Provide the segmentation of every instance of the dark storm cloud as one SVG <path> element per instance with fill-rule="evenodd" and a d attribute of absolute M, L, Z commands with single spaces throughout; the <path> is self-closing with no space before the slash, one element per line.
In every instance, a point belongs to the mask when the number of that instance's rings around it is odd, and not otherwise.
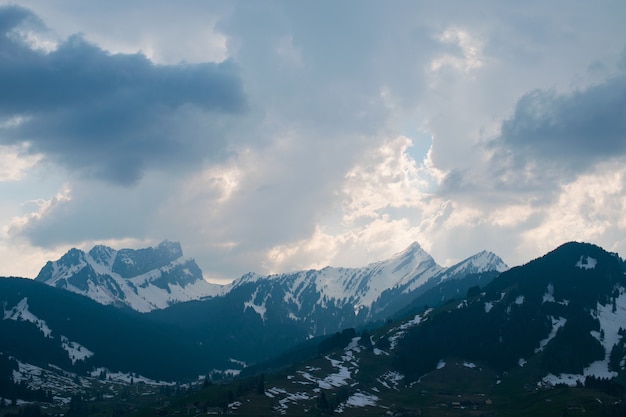
<path fill-rule="evenodd" d="M 590 171 L 599 163 L 626 155 L 626 76 L 621 74 L 602 83 L 566 94 L 559 94 L 553 91 L 537 90 L 527 93 L 517 102 L 512 117 L 502 122 L 499 136 L 487 144 L 486 149 L 491 155 L 486 166 L 449 173 L 443 183 L 444 193 L 472 193 L 488 192 L 492 198 L 506 200 L 518 198 L 526 199 L 532 194 L 534 203 L 543 204 L 551 201 L 559 187 L 572 181 L 580 175 Z"/>
<path fill-rule="evenodd" d="M 526 95 L 518 101 L 513 117 L 502 124 L 501 135 L 495 146 L 503 146 L 537 159 L 552 160 L 575 169 L 584 169 L 601 159 L 626 153 L 626 77 L 622 76 L 610 80 L 602 84 L 568 95 L 558 95 L 552 92 L 537 90 Z"/>
<path fill-rule="evenodd" d="M 28 10 L 13 6 L 0 7 L 0 118 L 5 126 L 0 132 L 0 143 L 8 144 L 29 141 L 31 153 L 40 153 L 69 169 L 117 183 L 130 184 L 139 179 L 145 169 L 186 165 L 221 150 L 224 145 L 209 132 L 199 131 L 192 122 L 206 119 L 207 114 L 229 114 L 243 112 L 246 103 L 238 68 L 231 62 L 197 64 L 155 65 L 142 54 L 111 54 L 88 42 L 79 35 L 72 36 L 48 54 L 31 48 L 17 30 L 37 18 Z M 21 123 L 6 123 L 17 118 L 21 118 Z"/>

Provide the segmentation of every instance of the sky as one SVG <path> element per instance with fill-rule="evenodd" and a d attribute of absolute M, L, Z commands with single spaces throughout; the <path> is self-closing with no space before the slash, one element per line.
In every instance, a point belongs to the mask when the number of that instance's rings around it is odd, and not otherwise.
<path fill-rule="evenodd" d="M 0 4 L 0 275 L 35 277 L 47 260 L 56 260 L 72 247 L 88 250 L 98 243 L 118 249 L 148 247 L 166 239 L 180 242 L 186 256 L 195 258 L 208 280 L 225 283 L 251 271 L 266 274 L 332 266 L 357 267 L 392 256 L 416 241 L 442 265 L 450 265 L 483 250 L 493 251 L 512 266 L 527 262 L 568 241 L 586 241 L 626 256 L 626 5 L 623 1 L 373 1 L 163 1 L 19 0 Z"/>

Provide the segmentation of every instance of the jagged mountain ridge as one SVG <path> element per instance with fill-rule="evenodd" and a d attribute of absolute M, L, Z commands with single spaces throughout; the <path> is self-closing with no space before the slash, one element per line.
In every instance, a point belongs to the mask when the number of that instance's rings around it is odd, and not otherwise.
<path fill-rule="evenodd" d="M 440 267 L 417 243 L 413 243 L 405 250 L 386 260 L 373 263 L 361 268 L 327 268 L 264 277 L 253 274 L 247 275 L 232 283 L 227 292 L 239 299 L 249 294 L 242 307 L 254 311 L 264 320 L 268 310 L 282 310 L 284 315 L 294 320 L 307 322 L 311 336 L 335 332 L 343 328 L 361 326 L 372 321 L 387 319 L 413 299 L 427 290 L 446 280 L 460 280 L 469 274 L 491 271 L 501 272 L 509 268 L 500 258 L 490 252 L 481 252 L 449 268 Z"/>
<path fill-rule="evenodd" d="M 125 249 L 117 250 L 101 245 L 95 246 L 87 253 L 78 249 L 71 249 L 57 261 L 49 261 L 34 280 L 86 296 L 102 304 L 112 304 L 118 306 L 126 306 L 141 312 L 165 308 L 175 303 L 199 299 L 216 295 L 222 287 L 208 282 L 202 277 L 202 272 L 194 260 L 189 258 L 184 258 L 180 243 L 165 240 L 157 246 L 143 249 Z"/>
<path fill-rule="evenodd" d="M 448 268 L 442 268 L 416 241 L 387 260 L 375 262 L 360 268 L 343 268 L 327 267 L 320 270 L 310 270 L 264 276 L 250 272 L 227 285 L 207 284 L 202 278 L 202 273 L 194 261 L 182 258 L 182 250 L 179 243 L 165 241 L 155 248 L 115 250 L 104 246 L 95 246 L 88 254 L 74 248 L 57 261 L 47 263 L 35 280 L 85 295 L 103 304 L 125 305 L 142 312 L 165 308 L 176 302 L 200 299 L 209 296 L 224 297 L 235 300 L 245 298 L 240 308 L 254 310 L 264 321 L 269 302 L 293 319 L 309 321 L 311 335 L 321 334 L 347 326 L 359 325 L 391 315 L 418 294 L 447 279 L 458 279 L 468 274 L 492 270 L 500 272 L 509 268 L 497 255 L 484 251 Z M 338 313 L 339 317 L 330 328 L 320 324 L 319 316 L 336 317 Z"/>

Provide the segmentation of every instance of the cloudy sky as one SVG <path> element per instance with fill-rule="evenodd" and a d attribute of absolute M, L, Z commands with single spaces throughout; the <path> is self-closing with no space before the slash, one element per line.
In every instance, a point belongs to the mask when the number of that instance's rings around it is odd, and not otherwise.
<path fill-rule="evenodd" d="M 359 266 L 386 258 L 416 241 L 444 266 L 487 248 L 512 265 L 522 264 L 569 240 L 589 241 L 626 257 L 626 2 L 621 1 L 405 1 L 159 1 L 19 0 L 0 6 L 0 275 L 35 276 L 48 259 L 56 259 L 71 247 L 90 249 L 94 244 L 138 248 L 168 240 L 180 241 L 186 256 L 194 257 L 209 280 L 230 280 L 250 271 L 269 273 L 332 266 Z"/>

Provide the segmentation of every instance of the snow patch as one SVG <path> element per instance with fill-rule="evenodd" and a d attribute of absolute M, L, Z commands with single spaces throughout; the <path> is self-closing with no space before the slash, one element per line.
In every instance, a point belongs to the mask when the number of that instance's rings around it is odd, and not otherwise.
<path fill-rule="evenodd" d="M 247 367 L 248 366 L 246 362 L 244 361 L 238 360 L 233 358 L 229 358 L 228 361 L 232 363 L 240 366 L 243 368 Z"/>
<path fill-rule="evenodd" d="M 46 337 L 51 337 L 52 330 L 47 326 L 45 321 L 37 317 L 29 310 L 28 301 L 27 297 L 25 297 L 14 307 L 12 309 L 4 311 L 4 320 L 25 321 L 35 324 L 44 335 Z"/>
<path fill-rule="evenodd" d="M 552 283 L 550 283 L 547 288 L 546 292 L 543 296 L 543 298 L 542 303 L 551 302 L 555 302 L 554 295 L 554 287 Z"/>
<path fill-rule="evenodd" d="M 540 341 L 539 347 L 534 350 L 535 353 L 542 351 L 547 345 L 556 335 L 559 329 L 564 326 L 567 320 L 562 317 L 557 318 L 551 317 L 552 323 L 552 328 L 550 333 L 547 338 Z"/>
<path fill-rule="evenodd" d="M 581 269 L 592 269 L 596 268 L 597 260 L 591 257 L 583 255 L 576 264 L 576 268 L 577 267 Z"/>
<path fill-rule="evenodd" d="M 607 379 L 611 379 L 617 376 L 617 373 L 609 370 L 609 360 L 610 352 L 613 346 L 618 343 L 621 337 L 618 332 L 626 321 L 626 293 L 623 288 L 620 288 L 620 294 L 615 300 L 615 311 L 613 311 L 613 302 L 605 306 L 598 304 L 597 307 L 596 317 L 600 323 L 600 327 L 604 337 L 600 337 L 600 332 L 592 332 L 592 335 L 598 339 L 605 349 L 605 359 L 593 362 L 583 370 L 583 374 L 566 374 L 556 375 L 550 374 L 542 379 L 542 383 L 549 385 L 565 384 L 570 386 L 574 386 L 579 382 L 584 382 L 586 376 L 592 376 Z M 560 318 L 558 323 L 565 322 L 565 319 Z M 555 325 L 551 334 L 556 332 L 554 331 Z"/>
<path fill-rule="evenodd" d="M 69 357 L 73 364 L 80 360 L 83 361 L 88 358 L 94 355 L 94 353 L 88 349 L 76 342 L 70 341 L 66 336 L 61 336 L 62 347 L 67 351 Z"/>
<path fill-rule="evenodd" d="M 12 373 L 14 383 L 24 383 L 31 389 L 42 389 L 46 391 L 50 391 L 53 395 L 55 403 L 60 403 L 69 402 L 70 398 L 65 397 L 70 392 L 82 392 L 92 386 L 89 381 L 73 373 L 65 371 L 60 368 L 51 365 L 49 369 L 44 369 L 34 365 L 25 363 L 18 361 L 18 369 Z"/>
<path fill-rule="evenodd" d="M 609 363 L 610 353 L 614 345 L 620 341 L 621 337 L 618 333 L 620 329 L 626 322 L 626 293 L 622 287 L 619 296 L 615 298 L 615 303 L 610 303 L 605 306 L 598 303 L 596 311 L 596 318 L 599 320 L 601 332 L 592 332 L 592 335 L 603 345 L 605 352 L 605 357 L 602 361 L 597 361 L 589 365 L 586 369 L 586 375 L 592 375 L 603 378 L 613 378 L 617 376 L 617 372 L 609 371 Z"/>
<path fill-rule="evenodd" d="M 405 378 L 404 375 L 394 371 L 388 371 L 376 379 L 380 384 L 389 389 L 399 390 L 398 386 L 400 381 L 401 381 Z"/>
<path fill-rule="evenodd" d="M 257 297 L 258 291 L 258 287 L 252 295 L 249 301 L 244 302 L 244 313 L 248 308 L 252 308 L 261 318 L 264 322 L 266 319 L 265 315 L 266 313 L 266 302 L 270 295 L 267 293 L 261 305 L 255 304 L 255 300 Z"/>
<path fill-rule="evenodd" d="M 585 378 L 583 375 L 569 374 L 565 374 L 555 375 L 550 373 L 541 380 L 540 385 L 554 386 L 562 384 L 572 387 L 576 386 L 578 382 L 583 383 Z"/>
<path fill-rule="evenodd" d="M 389 355 L 389 353 L 382 350 L 378 348 L 374 347 L 373 351 L 374 355 L 380 356 L 381 355 Z"/>
<path fill-rule="evenodd" d="M 97 376 L 103 369 L 106 374 L 107 378 L 111 381 L 127 383 L 128 384 L 132 382 L 134 383 L 141 382 L 147 385 L 158 386 L 163 386 L 167 385 L 171 386 L 176 384 L 172 382 L 170 382 L 153 380 L 143 376 L 135 374 L 130 373 L 116 372 L 109 372 L 104 368 L 100 368 L 92 373 L 92 376 Z M 97 371 L 101 371 L 96 374 Z"/>
<path fill-rule="evenodd" d="M 338 413 L 342 413 L 346 407 L 355 408 L 360 407 L 375 406 L 379 399 L 376 395 L 372 394 L 368 394 L 363 392 L 357 392 L 349 397 L 346 401 L 338 406 L 334 411 Z"/>

